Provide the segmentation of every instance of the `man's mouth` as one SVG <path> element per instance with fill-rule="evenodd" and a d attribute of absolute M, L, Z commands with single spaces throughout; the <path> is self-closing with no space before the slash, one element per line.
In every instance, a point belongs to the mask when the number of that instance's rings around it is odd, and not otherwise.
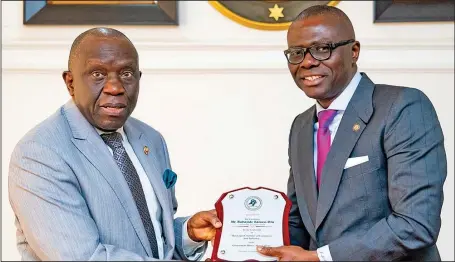
<path fill-rule="evenodd" d="M 125 104 L 115 103 L 108 103 L 100 106 L 100 107 L 107 115 L 114 116 L 119 116 L 126 110 L 126 106 Z"/>
<path fill-rule="evenodd" d="M 304 79 L 309 81 L 313 81 L 322 77 L 324 76 L 317 75 L 313 75 L 315 76 L 310 76 L 304 77 Z"/>
<path fill-rule="evenodd" d="M 303 83 L 306 87 L 312 87 L 317 86 L 322 83 L 325 78 L 325 76 L 323 75 L 313 75 L 309 76 L 302 77 Z"/>

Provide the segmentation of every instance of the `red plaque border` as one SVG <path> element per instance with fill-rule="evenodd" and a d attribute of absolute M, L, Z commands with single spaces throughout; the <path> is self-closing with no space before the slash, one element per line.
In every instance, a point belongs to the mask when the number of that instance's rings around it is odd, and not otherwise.
<path fill-rule="evenodd" d="M 236 189 L 223 193 L 215 204 L 215 207 L 218 217 L 224 225 L 224 212 L 222 203 L 221 203 L 224 198 L 230 193 L 238 191 L 245 189 L 255 190 L 264 189 L 272 191 L 280 194 L 284 199 L 286 203 L 283 214 L 283 242 L 285 246 L 290 245 L 289 228 L 289 214 L 292 204 L 289 198 L 282 192 L 272 189 L 264 187 L 251 188 L 249 187 L 245 187 Z M 213 261 L 225 261 L 217 257 L 223 226 L 216 230 L 215 238 L 213 248 L 211 259 Z M 246 261 L 252 261 L 251 259 Z"/>

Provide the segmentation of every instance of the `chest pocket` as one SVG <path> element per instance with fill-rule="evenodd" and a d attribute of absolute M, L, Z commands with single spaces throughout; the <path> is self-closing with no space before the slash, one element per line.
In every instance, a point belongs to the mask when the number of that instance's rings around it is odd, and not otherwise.
<path fill-rule="evenodd" d="M 378 156 L 369 156 L 369 157 L 368 161 L 350 167 L 343 170 L 342 180 L 352 179 L 361 175 L 365 175 L 371 173 L 376 173 L 373 171 L 375 171 L 379 169 L 383 166 L 382 163 L 381 158 Z"/>

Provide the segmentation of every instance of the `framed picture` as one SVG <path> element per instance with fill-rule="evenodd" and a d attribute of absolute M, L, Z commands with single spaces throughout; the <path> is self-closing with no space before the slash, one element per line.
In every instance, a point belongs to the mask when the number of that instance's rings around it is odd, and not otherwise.
<path fill-rule="evenodd" d="M 422 22 L 445 21 L 454 21 L 454 15 L 455 1 L 451 0 L 390 0 L 386 1 L 374 1 L 374 23 L 391 22 Z"/>
<path fill-rule="evenodd" d="M 55 1 L 47 0 L 23 0 L 23 23 L 27 25 L 94 25 L 98 24 L 103 25 L 178 25 L 177 8 L 177 1 L 167 1 L 126 0 L 120 1 L 98 0 L 79 0 L 75 1 L 69 0 L 59 0 Z"/>

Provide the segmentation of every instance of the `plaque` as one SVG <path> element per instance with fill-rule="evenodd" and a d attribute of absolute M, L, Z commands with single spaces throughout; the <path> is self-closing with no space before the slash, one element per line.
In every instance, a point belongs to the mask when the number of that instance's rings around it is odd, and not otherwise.
<path fill-rule="evenodd" d="M 263 261 L 273 261 L 277 259 L 273 257 L 264 256 L 256 251 L 257 245 L 277 247 L 277 246 L 290 245 L 288 224 L 289 218 L 289 214 L 292 203 L 284 193 L 264 187 L 254 188 L 245 187 L 227 192 L 221 195 L 215 205 L 217 214 L 223 225 L 216 233 L 214 243 L 211 259 L 213 261 L 244 261 L 248 260 Z"/>

